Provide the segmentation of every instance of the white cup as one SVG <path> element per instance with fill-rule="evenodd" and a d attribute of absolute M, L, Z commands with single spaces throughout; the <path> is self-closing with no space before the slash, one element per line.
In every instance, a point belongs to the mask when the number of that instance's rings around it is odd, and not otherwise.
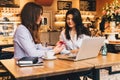
<path fill-rule="evenodd" d="M 45 54 L 45 58 L 50 59 L 54 58 L 54 51 L 48 50 Z"/>

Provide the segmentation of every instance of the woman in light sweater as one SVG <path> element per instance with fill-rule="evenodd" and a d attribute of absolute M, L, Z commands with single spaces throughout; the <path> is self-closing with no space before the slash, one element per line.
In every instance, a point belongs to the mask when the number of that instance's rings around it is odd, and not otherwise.
<path fill-rule="evenodd" d="M 64 47 L 64 45 L 62 45 L 58 42 L 54 48 L 53 49 L 47 48 L 42 46 L 39 36 L 40 36 L 39 33 L 39 29 L 41 24 L 42 18 L 43 10 L 42 6 L 38 5 L 33 2 L 28 2 L 23 8 L 20 15 L 21 19 L 21 23 L 16 30 L 14 37 L 14 58 L 19 59 L 23 57 L 41 57 L 45 56 L 45 53 L 47 49 L 48 51 L 46 52 L 50 53 L 48 52 L 52 53 L 51 52 L 55 54 L 60 52 Z M 47 79 L 45 80 L 52 80 L 56 79 L 61 80 L 66 80 L 66 79 L 65 75 L 58 75 L 60 76 L 47 77 Z M 37 79 L 40 80 L 42 79 Z"/>
<path fill-rule="evenodd" d="M 14 54 L 14 58 L 18 58 L 17 59 L 24 57 L 41 57 L 45 56 L 45 53 L 46 49 L 50 51 L 47 52 L 53 52 L 55 54 L 60 52 L 64 47 L 63 45 L 62 45 L 58 42 L 56 46 L 52 49 L 48 49 L 48 48 L 42 46 L 40 39 L 39 30 L 41 24 L 42 18 L 43 10 L 42 6 L 38 5 L 33 2 L 30 2 L 26 4 L 23 8 L 20 15 L 21 21 L 21 23 L 16 30 L 15 34 L 14 35 L 14 50 L 15 50 Z"/>

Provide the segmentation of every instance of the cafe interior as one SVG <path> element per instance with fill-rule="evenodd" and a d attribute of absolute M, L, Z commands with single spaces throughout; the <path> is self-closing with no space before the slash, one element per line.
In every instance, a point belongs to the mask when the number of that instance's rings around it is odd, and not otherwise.
<path fill-rule="evenodd" d="M 0 0 L 0 63 L 0 80 L 30 80 L 36 78 L 45 78 L 42 80 L 46 80 L 45 77 L 50 76 L 56 76 L 56 75 L 72 73 L 77 72 L 91 72 L 91 75 L 90 73 L 86 74 L 80 76 L 81 80 L 120 80 L 120 53 L 119 55 L 120 49 L 120 0 Z M 107 54 L 105 55 L 99 54 L 99 56 L 94 59 L 80 61 L 76 62 L 64 61 L 59 61 L 58 59 L 52 60 L 45 60 L 45 65 L 41 66 L 20 67 L 16 65 L 14 60 L 12 58 L 14 54 L 14 47 L 13 38 L 15 31 L 19 24 L 21 24 L 20 18 L 20 14 L 21 10 L 23 7 L 27 2 L 35 2 L 35 3 L 43 6 L 43 15 L 41 27 L 39 31 L 40 35 L 41 42 L 44 43 L 54 46 L 59 39 L 60 32 L 65 28 L 65 15 L 67 11 L 71 8 L 76 8 L 80 10 L 83 25 L 89 29 L 92 37 L 105 37 L 106 39 Z M 104 24 L 102 26 L 102 19 L 105 18 L 106 20 Z M 92 73 L 92 78 L 91 76 Z"/>

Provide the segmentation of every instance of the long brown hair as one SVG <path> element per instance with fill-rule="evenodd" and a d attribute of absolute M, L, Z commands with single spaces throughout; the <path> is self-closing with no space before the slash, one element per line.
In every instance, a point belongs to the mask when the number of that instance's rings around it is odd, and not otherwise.
<path fill-rule="evenodd" d="M 35 4 L 37 3 L 32 2 L 28 2 L 23 8 L 21 12 L 21 16 L 20 14 L 21 18 L 21 22 L 30 32 L 32 36 L 35 43 L 40 43 L 39 29 L 41 24 L 42 23 L 38 24 L 37 25 L 37 21 L 39 17 L 43 12 L 43 10 L 42 6 Z"/>

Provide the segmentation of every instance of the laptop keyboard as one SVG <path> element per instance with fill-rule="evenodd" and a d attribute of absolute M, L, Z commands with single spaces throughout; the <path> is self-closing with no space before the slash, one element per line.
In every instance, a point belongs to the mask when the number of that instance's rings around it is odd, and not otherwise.
<path fill-rule="evenodd" d="M 62 54 L 64 55 L 60 55 L 59 58 L 62 59 L 67 59 L 72 60 L 76 59 L 76 55 L 74 54 L 75 55 L 69 54 Z"/>
<path fill-rule="evenodd" d="M 76 56 L 69 56 L 68 58 L 72 59 L 76 59 Z"/>

